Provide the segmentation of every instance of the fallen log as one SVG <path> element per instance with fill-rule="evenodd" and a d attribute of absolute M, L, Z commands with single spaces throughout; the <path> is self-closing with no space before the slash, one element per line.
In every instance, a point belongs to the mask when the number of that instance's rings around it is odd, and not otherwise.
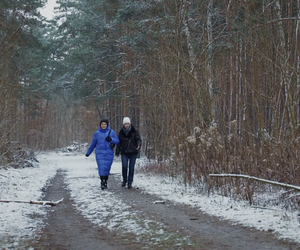
<path fill-rule="evenodd" d="M 300 191 L 300 187 L 298 186 L 282 183 L 274 181 L 272 181 L 265 179 L 259 178 L 252 176 L 247 175 L 233 174 L 209 174 L 210 177 L 230 177 L 241 178 L 245 178 L 251 180 L 253 180 L 265 183 L 279 186 L 287 188 L 289 188 Z"/>
<path fill-rule="evenodd" d="M 55 206 L 62 202 L 63 200 L 63 198 L 57 201 L 36 201 L 32 200 L 28 201 L 16 200 L 0 200 L 0 202 L 9 203 L 26 203 L 31 204 L 48 205 Z"/>

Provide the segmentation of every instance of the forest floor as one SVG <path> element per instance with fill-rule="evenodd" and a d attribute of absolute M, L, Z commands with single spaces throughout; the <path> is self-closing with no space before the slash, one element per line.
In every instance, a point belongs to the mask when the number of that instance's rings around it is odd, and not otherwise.
<path fill-rule="evenodd" d="M 162 237 L 154 240 L 152 239 L 157 236 L 158 227 L 157 229 L 153 223 L 152 231 L 148 230 L 148 234 L 143 234 L 141 238 L 134 234 L 123 230 L 122 227 L 117 227 L 112 230 L 98 226 L 93 223 L 77 210 L 65 180 L 65 174 L 64 170 L 60 169 L 44 191 L 44 196 L 45 200 L 58 200 L 64 197 L 63 202 L 49 209 L 43 221 L 44 227 L 39 230 L 36 238 L 26 243 L 26 249 L 57 249 L 62 250 L 97 249 L 115 250 L 132 249 L 182 249 L 237 250 L 243 249 L 244 250 L 264 249 L 281 250 L 289 249 L 290 250 L 300 249 L 300 245 L 295 243 L 277 239 L 271 232 L 264 232 L 238 225 L 233 225 L 229 222 L 203 213 L 199 210 L 190 206 L 167 201 L 161 203 L 157 202 L 161 200 L 159 197 L 142 192 L 139 188 L 135 186 L 131 189 L 121 187 L 120 182 L 120 177 L 115 174 L 111 175 L 109 179 L 109 186 L 107 190 L 100 190 L 100 180 L 98 194 L 95 194 L 94 200 L 100 195 L 118 195 L 123 203 L 129 206 L 135 211 L 140 211 L 142 215 L 138 220 L 153 221 L 166 225 L 166 229 L 162 233 Z M 171 234 L 173 237 L 166 237 Z"/>

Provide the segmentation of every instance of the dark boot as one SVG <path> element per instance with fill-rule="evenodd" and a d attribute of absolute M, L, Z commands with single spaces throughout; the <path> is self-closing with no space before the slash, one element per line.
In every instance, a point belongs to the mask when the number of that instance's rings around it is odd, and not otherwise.
<path fill-rule="evenodd" d="M 131 189 L 132 188 L 132 184 L 130 183 L 128 183 L 128 189 Z"/>
<path fill-rule="evenodd" d="M 104 190 L 105 188 L 105 180 L 102 175 L 101 177 L 100 175 L 101 185 L 101 189 Z"/>
<path fill-rule="evenodd" d="M 123 181 L 122 183 L 122 187 L 125 187 L 126 185 L 126 181 Z"/>
<path fill-rule="evenodd" d="M 104 188 L 107 189 L 107 179 L 105 179 L 104 182 Z"/>
<path fill-rule="evenodd" d="M 105 188 L 105 184 L 104 180 L 101 180 L 101 189 L 104 190 Z"/>

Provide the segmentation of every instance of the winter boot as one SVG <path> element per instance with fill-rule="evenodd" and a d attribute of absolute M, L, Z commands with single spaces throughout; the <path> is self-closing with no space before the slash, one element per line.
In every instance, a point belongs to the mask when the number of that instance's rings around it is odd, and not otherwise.
<path fill-rule="evenodd" d="M 122 183 L 122 187 L 125 187 L 126 185 L 126 181 L 123 181 Z"/>
<path fill-rule="evenodd" d="M 100 177 L 101 183 L 101 189 L 104 190 L 105 188 L 105 180 L 104 179 Z"/>
<path fill-rule="evenodd" d="M 132 188 L 132 184 L 130 183 L 128 183 L 128 189 L 131 189 Z"/>
<path fill-rule="evenodd" d="M 105 179 L 104 182 L 104 188 L 107 189 L 107 179 Z"/>

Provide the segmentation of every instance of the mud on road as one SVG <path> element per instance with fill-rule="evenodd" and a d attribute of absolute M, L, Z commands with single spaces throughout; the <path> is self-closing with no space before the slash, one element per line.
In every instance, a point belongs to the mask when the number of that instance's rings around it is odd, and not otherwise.
<path fill-rule="evenodd" d="M 197 209 L 186 205 L 176 204 L 170 201 L 159 204 L 154 203 L 161 198 L 146 193 L 134 186 L 132 189 L 122 188 L 119 176 L 113 175 L 109 176 L 109 190 L 101 191 L 99 182 L 99 192 L 109 192 L 121 194 L 122 201 L 131 207 L 133 211 L 140 211 L 143 215 L 143 219 L 149 219 L 154 220 L 165 225 L 164 235 L 169 234 L 174 236 L 160 241 L 153 245 L 153 235 L 149 234 L 141 239 L 132 233 L 121 231 L 117 227 L 113 231 L 97 226 L 83 216 L 75 207 L 69 191 L 64 180 L 64 172 L 58 171 L 55 177 L 51 180 L 50 184 L 45 191 L 45 200 L 58 200 L 63 197 L 64 201 L 57 206 L 49 208 L 49 212 L 44 220 L 44 228 L 39 231 L 35 240 L 31 241 L 27 244 L 35 249 L 55 250 L 104 249 L 108 250 L 139 249 L 196 249 L 219 250 L 252 250 L 257 249 L 262 250 L 266 249 L 279 250 L 295 250 L 300 248 L 297 244 L 276 239 L 271 232 L 263 232 L 237 225 L 232 225 L 226 221 L 221 221 L 217 218 L 203 213 Z"/>

